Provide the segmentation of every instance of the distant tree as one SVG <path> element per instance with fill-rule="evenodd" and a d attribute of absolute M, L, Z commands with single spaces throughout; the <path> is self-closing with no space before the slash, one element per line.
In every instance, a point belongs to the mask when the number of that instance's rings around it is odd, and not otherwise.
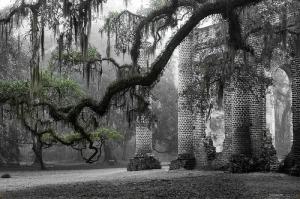
<path fill-rule="evenodd" d="M 286 76 L 284 71 L 282 70 L 277 70 L 274 74 L 274 85 L 273 90 L 275 101 L 274 100 L 275 106 L 275 126 L 275 146 L 276 146 L 279 157 L 282 158 L 287 155 L 290 149 L 291 145 L 291 139 L 290 127 L 291 109 L 291 90 L 290 83 Z"/>
<path fill-rule="evenodd" d="M 171 66 L 175 63 L 171 61 L 168 66 L 166 70 L 165 74 L 161 79 L 159 83 L 154 87 L 152 93 L 154 100 L 153 107 L 152 111 L 156 118 L 157 125 L 154 131 L 153 138 L 154 150 L 158 152 L 175 153 L 177 149 L 177 125 L 173 125 L 178 123 L 177 113 L 178 115 L 177 102 L 178 97 L 177 94 L 177 88 L 175 87 L 174 72 Z M 165 148 L 161 150 L 157 147 Z"/>
<path fill-rule="evenodd" d="M 63 106 L 74 103 L 84 96 L 84 94 L 76 83 L 69 79 L 65 79 L 52 77 L 49 72 L 45 72 L 41 76 L 39 87 L 34 94 L 35 103 L 31 102 L 30 81 L 0 81 L 0 103 L 9 105 L 9 111 L 17 118 L 22 121 L 22 123 L 27 131 L 29 131 L 32 137 L 33 148 L 36 158 L 42 169 L 45 169 L 42 153 L 43 148 L 51 147 L 54 143 L 60 143 L 71 146 L 81 151 L 86 147 L 80 142 L 82 138 L 75 133 L 71 134 L 61 135 L 55 132 L 65 129 L 55 129 L 56 124 L 54 120 L 49 116 L 49 112 L 43 107 L 50 103 L 60 104 Z M 101 146 L 106 139 L 107 138 L 102 137 L 102 132 L 88 134 L 90 138 L 96 141 L 100 141 Z M 93 122 L 93 117 L 91 121 L 87 120 L 86 123 Z M 86 126 L 87 129 L 91 128 L 88 123 Z M 95 126 L 90 130 L 96 131 Z M 87 161 L 92 162 L 92 159 L 87 159 Z M 99 150 L 101 150 L 100 146 Z"/>
<path fill-rule="evenodd" d="M 29 70 L 29 58 L 25 54 L 22 48 L 22 44 L 20 40 L 13 37 L 8 37 L 7 40 L 0 40 L 0 80 L 10 80 L 25 79 L 29 77 L 28 68 Z M 0 162 L 18 164 L 19 160 L 20 152 L 18 147 L 20 143 L 19 138 L 22 133 L 18 125 L 14 124 L 18 122 L 15 119 L 11 118 L 11 115 L 5 113 L 3 107 L 1 107 L 1 117 L 2 119 L 0 123 L 1 128 L 0 141 Z"/>

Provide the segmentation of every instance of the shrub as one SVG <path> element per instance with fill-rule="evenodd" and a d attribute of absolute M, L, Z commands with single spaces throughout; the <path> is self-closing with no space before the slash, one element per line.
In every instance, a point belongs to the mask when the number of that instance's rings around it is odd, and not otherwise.
<path fill-rule="evenodd" d="M 213 141 L 210 136 L 208 137 L 206 137 L 204 141 L 204 145 L 207 156 L 207 160 L 210 161 L 214 160 L 216 157 L 216 147 L 213 146 Z"/>
<path fill-rule="evenodd" d="M 0 177 L 3 178 L 11 178 L 10 174 L 4 174 Z"/>
<path fill-rule="evenodd" d="M 290 175 L 300 177 L 300 165 L 296 165 L 298 164 L 295 165 L 291 168 L 289 173 Z"/>
<path fill-rule="evenodd" d="M 253 171 L 254 167 L 255 167 L 255 163 L 254 163 L 253 159 L 243 154 L 234 154 L 230 157 L 229 164 L 229 171 L 233 173 L 247 173 Z"/>
<path fill-rule="evenodd" d="M 255 159 L 256 164 L 254 170 L 257 171 L 263 171 L 267 172 L 277 170 L 279 169 L 279 163 L 278 159 L 276 155 L 276 151 L 272 143 L 272 136 L 270 133 L 266 132 L 265 132 L 263 140 L 263 143 L 261 148 L 261 152 L 259 157 Z"/>

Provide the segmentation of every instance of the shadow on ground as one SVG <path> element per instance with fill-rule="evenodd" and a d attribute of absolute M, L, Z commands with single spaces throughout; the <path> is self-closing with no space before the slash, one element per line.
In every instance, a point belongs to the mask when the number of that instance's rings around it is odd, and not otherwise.
<path fill-rule="evenodd" d="M 93 181 L 54 185 L 56 184 L 31 187 L 24 189 L 4 191 L 1 195 L 2 198 L 250 198 L 270 198 L 275 199 L 280 198 L 285 199 L 291 198 L 300 199 L 300 178 L 288 176 L 282 174 L 268 173 L 234 174 L 215 172 L 183 171 L 181 170 L 177 171 L 155 170 L 157 171 L 133 172 L 128 172 L 124 171 L 120 174 L 114 173 L 115 177 L 101 179 Z"/>

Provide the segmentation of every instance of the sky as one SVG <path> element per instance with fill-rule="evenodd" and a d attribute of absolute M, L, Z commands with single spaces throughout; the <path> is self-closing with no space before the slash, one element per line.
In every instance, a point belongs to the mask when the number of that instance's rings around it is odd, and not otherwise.
<path fill-rule="evenodd" d="M 136 10 L 136 9 L 140 8 L 143 3 L 147 5 L 150 0 L 129 0 L 129 2 L 128 9 L 132 10 Z M 117 0 L 108 0 L 107 5 L 109 7 L 117 7 L 121 9 L 124 9 L 124 6 L 123 1 Z M 12 5 L 15 0 L 0 0 L 0 9 L 5 8 L 7 6 L 8 6 Z"/>
<path fill-rule="evenodd" d="M 12 4 L 11 1 L 12 0 L 0 0 L 1 4 L 0 2 L 0 9 L 1 9 Z"/>

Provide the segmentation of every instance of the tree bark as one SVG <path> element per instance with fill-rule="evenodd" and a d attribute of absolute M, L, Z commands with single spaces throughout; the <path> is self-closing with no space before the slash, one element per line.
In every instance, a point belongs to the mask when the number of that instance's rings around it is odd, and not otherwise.
<path fill-rule="evenodd" d="M 279 158 L 281 158 L 289 152 L 290 144 L 290 130 L 288 121 L 289 117 L 290 104 L 289 102 L 285 102 L 284 106 L 283 112 L 282 112 L 280 121 L 280 114 L 281 113 L 277 108 L 276 111 L 276 121 L 275 119 L 276 124 L 275 143 L 276 148 Z M 277 103 L 277 107 L 278 106 L 282 105 L 283 102 L 279 103 Z M 287 101 L 289 100 L 287 99 L 286 99 Z"/>
<path fill-rule="evenodd" d="M 126 160 L 127 154 L 127 140 L 124 140 L 123 145 L 122 149 L 123 147 L 122 156 L 122 160 Z"/>
<path fill-rule="evenodd" d="M 43 160 L 43 145 L 39 138 L 34 138 L 36 137 L 32 136 L 33 144 L 32 149 L 35 155 L 35 159 L 33 164 L 39 164 L 41 169 L 42 170 L 46 170 L 46 167 Z"/>
<path fill-rule="evenodd" d="M 104 157 L 104 162 L 110 162 L 112 160 L 116 161 L 116 159 L 114 155 L 113 154 L 112 148 L 110 143 L 109 142 L 105 142 L 103 147 L 105 156 Z"/>

